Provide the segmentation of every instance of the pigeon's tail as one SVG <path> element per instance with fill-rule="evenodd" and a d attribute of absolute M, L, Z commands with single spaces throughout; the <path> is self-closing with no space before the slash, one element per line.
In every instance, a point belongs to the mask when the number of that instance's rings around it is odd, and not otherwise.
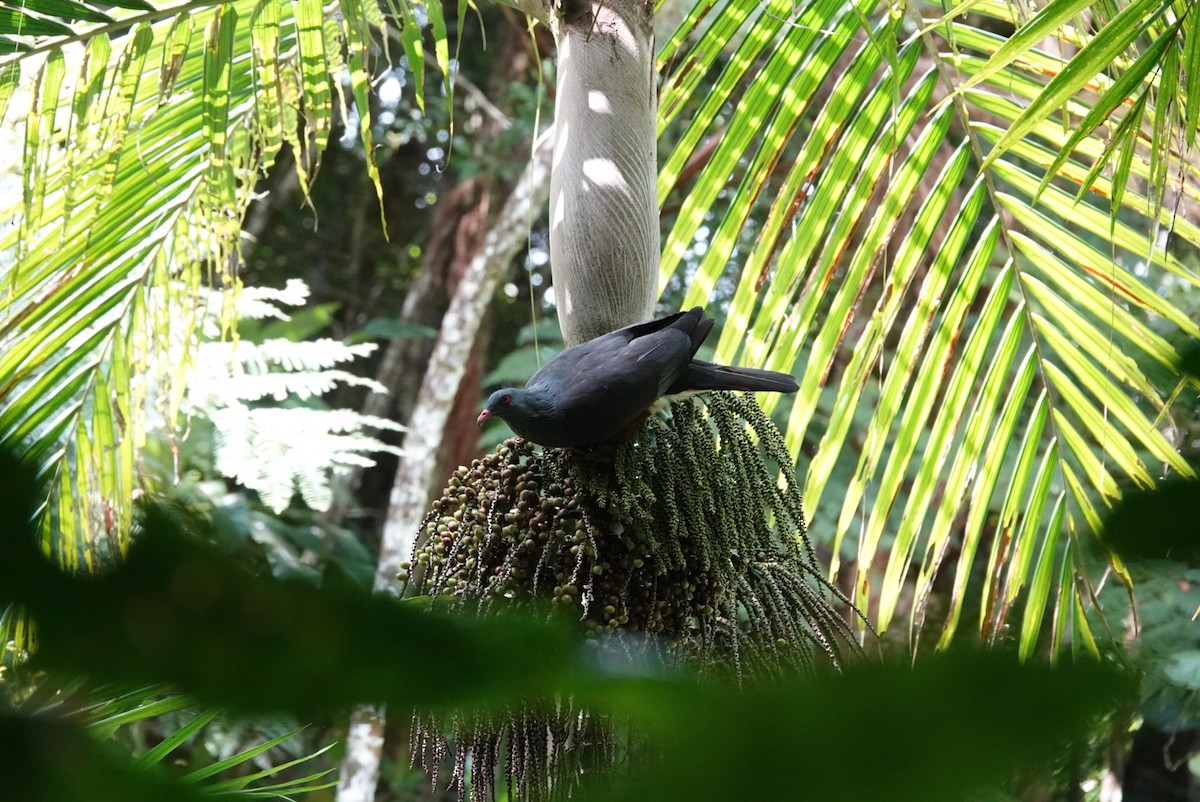
<path fill-rule="evenodd" d="M 667 393 L 671 395 L 693 391 L 724 390 L 763 391 L 789 393 L 797 391 L 800 387 L 793 376 L 779 372 L 749 368 L 722 366 L 693 359 L 689 364 L 683 375 L 673 385 Z"/>

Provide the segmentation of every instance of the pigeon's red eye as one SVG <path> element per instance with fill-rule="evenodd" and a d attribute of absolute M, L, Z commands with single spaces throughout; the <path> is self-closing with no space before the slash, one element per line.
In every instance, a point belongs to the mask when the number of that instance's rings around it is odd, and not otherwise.
<path fill-rule="evenodd" d="M 513 398 L 509 395 L 503 395 L 500 400 L 501 405 L 506 406 L 510 404 Z"/>

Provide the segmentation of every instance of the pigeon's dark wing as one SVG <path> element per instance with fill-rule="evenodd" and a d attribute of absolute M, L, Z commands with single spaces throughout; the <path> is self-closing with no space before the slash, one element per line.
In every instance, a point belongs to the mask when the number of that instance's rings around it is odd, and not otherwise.
<path fill-rule="evenodd" d="M 527 385 L 527 390 L 550 402 L 558 414 L 556 423 L 569 429 L 560 436 L 581 442 L 601 442 L 614 436 L 651 406 L 664 392 L 681 377 L 698 343 L 692 341 L 702 321 L 701 309 L 697 308 L 658 320 L 628 326 L 565 351 L 537 372 Z"/>
<path fill-rule="evenodd" d="M 669 316 L 628 326 L 566 350 L 535 373 L 503 417 L 522 435 L 545 446 L 585 446 L 611 440 L 633 427 L 660 398 L 710 390 L 760 390 L 792 392 L 798 389 L 794 378 L 786 374 L 754 369 L 721 366 L 693 359 L 714 324 L 703 316 L 703 310 L 698 307 Z"/>
<path fill-rule="evenodd" d="M 535 373 L 526 384 L 527 388 L 558 385 L 576 378 L 581 365 L 604 364 L 615 358 L 628 358 L 660 342 L 656 336 L 667 329 L 684 333 L 691 339 L 698 331 L 701 336 L 689 350 L 689 356 L 693 355 L 712 326 L 712 320 L 702 320 L 703 310 L 698 306 L 689 311 L 676 313 L 662 318 L 629 325 L 565 350 Z M 635 343 L 638 350 L 620 357 L 623 349 Z"/>
<path fill-rule="evenodd" d="M 661 318 L 630 325 L 617 330 L 606 336 L 619 335 L 630 341 L 649 336 L 668 328 L 680 331 L 688 335 L 692 342 L 691 354 L 695 353 L 713 326 L 713 320 L 703 318 L 703 308 L 695 307 L 687 311 L 683 311 Z"/>
<path fill-rule="evenodd" d="M 798 390 L 798 384 L 792 376 L 774 371 L 718 365 L 695 359 L 695 355 L 714 325 L 714 320 L 703 318 L 701 308 L 697 307 L 674 317 L 670 327 L 680 329 L 690 337 L 691 345 L 683 370 L 673 375 L 669 384 L 663 387 L 660 394 L 670 396 L 714 390 L 770 391 L 789 393 Z"/>

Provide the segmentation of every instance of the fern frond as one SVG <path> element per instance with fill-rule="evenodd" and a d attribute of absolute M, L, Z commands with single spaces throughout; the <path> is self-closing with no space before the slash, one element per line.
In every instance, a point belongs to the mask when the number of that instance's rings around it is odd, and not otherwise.
<path fill-rule="evenodd" d="M 269 507 L 281 512 L 298 492 L 310 509 L 326 510 L 332 502 L 330 475 L 340 466 L 370 467 L 374 462 L 369 455 L 381 452 L 399 453 L 398 449 L 364 433 L 368 430 L 404 431 L 398 423 L 349 410 L 325 408 L 314 401 L 340 386 L 359 386 L 385 394 L 388 389 L 373 380 L 334 368 L 374 352 L 374 343 L 351 345 L 327 338 L 298 342 L 272 338 L 259 344 L 245 340 L 205 342 L 191 349 L 193 358 L 185 379 L 188 390 L 181 407 L 186 414 L 204 416 L 213 422 L 216 469 L 258 494 Z M 257 317 L 287 318 L 286 307 L 303 305 L 308 296 L 308 287 L 298 280 L 291 280 L 283 290 L 254 287 L 240 289 L 233 304 Z M 218 291 L 202 291 L 204 314 L 200 328 L 211 333 L 218 330 L 222 311 L 230 302 Z"/>
<path fill-rule="evenodd" d="M 369 425 L 392 430 L 400 429 L 395 423 L 365 417 L 346 409 L 334 410 L 271 407 L 254 408 L 235 402 L 208 411 L 217 432 L 215 454 L 217 470 L 258 494 L 267 505 L 280 512 L 288 506 L 297 491 L 310 508 L 320 511 L 328 508 L 332 501 L 330 480 L 332 469 L 341 465 L 371 466 L 375 462 L 366 455 L 382 452 L 400 454 L 399 449 L 360 433 Z"/>

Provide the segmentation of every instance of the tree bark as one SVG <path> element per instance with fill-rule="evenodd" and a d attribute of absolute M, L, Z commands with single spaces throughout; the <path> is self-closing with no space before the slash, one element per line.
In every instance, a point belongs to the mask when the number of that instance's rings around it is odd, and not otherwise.
<path fill-rule="evenodd" d="M 400 460 L 385 522 L 374 588 L 379 593 L 395 587 L 395 576 L 411 551 L 418 526 L 424 514 L 436 477 L 434 468 L 450 410 L 484 314 L 509 263 L 525 241 L 531 211 L 546 199 L 549 149 L 544 142 L 536 146 L 529 173 L 519 181 L 457 287 L 443 321 L 403 442 L 404 455 Z"/>
<path fill-rule="evenodd" d="M 418 528 L 436 484 L 439 447 L 468 358 L 485 312 L 513 256 L 525 242 L 529 219 L 545 200 L 549 190 L 550 144 L 545 138 L 536 145 L 530 168 L 514 189 L 459 283 L 446 313 L 409 422 L 383 532 L 374 585 L 376 593 L 394 593 L 399 565 L 411 555 Z M 345 759 L 341 763 L 337 802 L 372 802 L 378 779 L 385 711 L 380 707 L 365 704 L 354 712 L 347 735 Z"/>
<path fill-rule="evenodd" d="M 656 190 L 656 144 L 657 102 L 652 24 L 654 4 L 637 0 L 565 0 L 549 19 L 558 46 L 558 76 L 555 113 L 556 136 L 551 180 L 550 235 L 552 277 L 560 325 L 567 345 L 573 345 L 652 316 L 656 295 L 660 244 Z"/>
<path fill-rule="evenodd" d="M 406 292 L 398 318 L 402 322 L 427 326 L 435 330 L 440 327 L 451 294 L 472 260 L 481 248 L 488 222 L 491 191 L 477 178 L 462 182 L 438 203 L 431 224 L 432 235 L 425 249 L 423 268 Z M 433 349 L 433 341 L 414 337 L 398 337 L 388 342 L 374 378 L 387 392 L 368 392 L 360 411 L 365 415 L 409 423 L 419 387 L 410 377 L 424 373 Z M 333 502 L 326 517 L 335 524 L 342 525 L 353 506 L 359 502 L 364 489 L 360 485 L 364 472 L 360 466 L 348 466 L 334 477 Z M 460 386 L 459 404 L 466 395 L 472 405 L 478 402 L 478 382 L 465 381 Z M 452 449 L 442 449 L 449 462 L 472 457 L 459 443 Z M 482 375 L 477 359 L 473 357 L 468 362 L 467 377 Z M 384 490 L 372 484 L 366 495 L 376 499 L 375 510 L 383 507 L 378 495 Z"/>

